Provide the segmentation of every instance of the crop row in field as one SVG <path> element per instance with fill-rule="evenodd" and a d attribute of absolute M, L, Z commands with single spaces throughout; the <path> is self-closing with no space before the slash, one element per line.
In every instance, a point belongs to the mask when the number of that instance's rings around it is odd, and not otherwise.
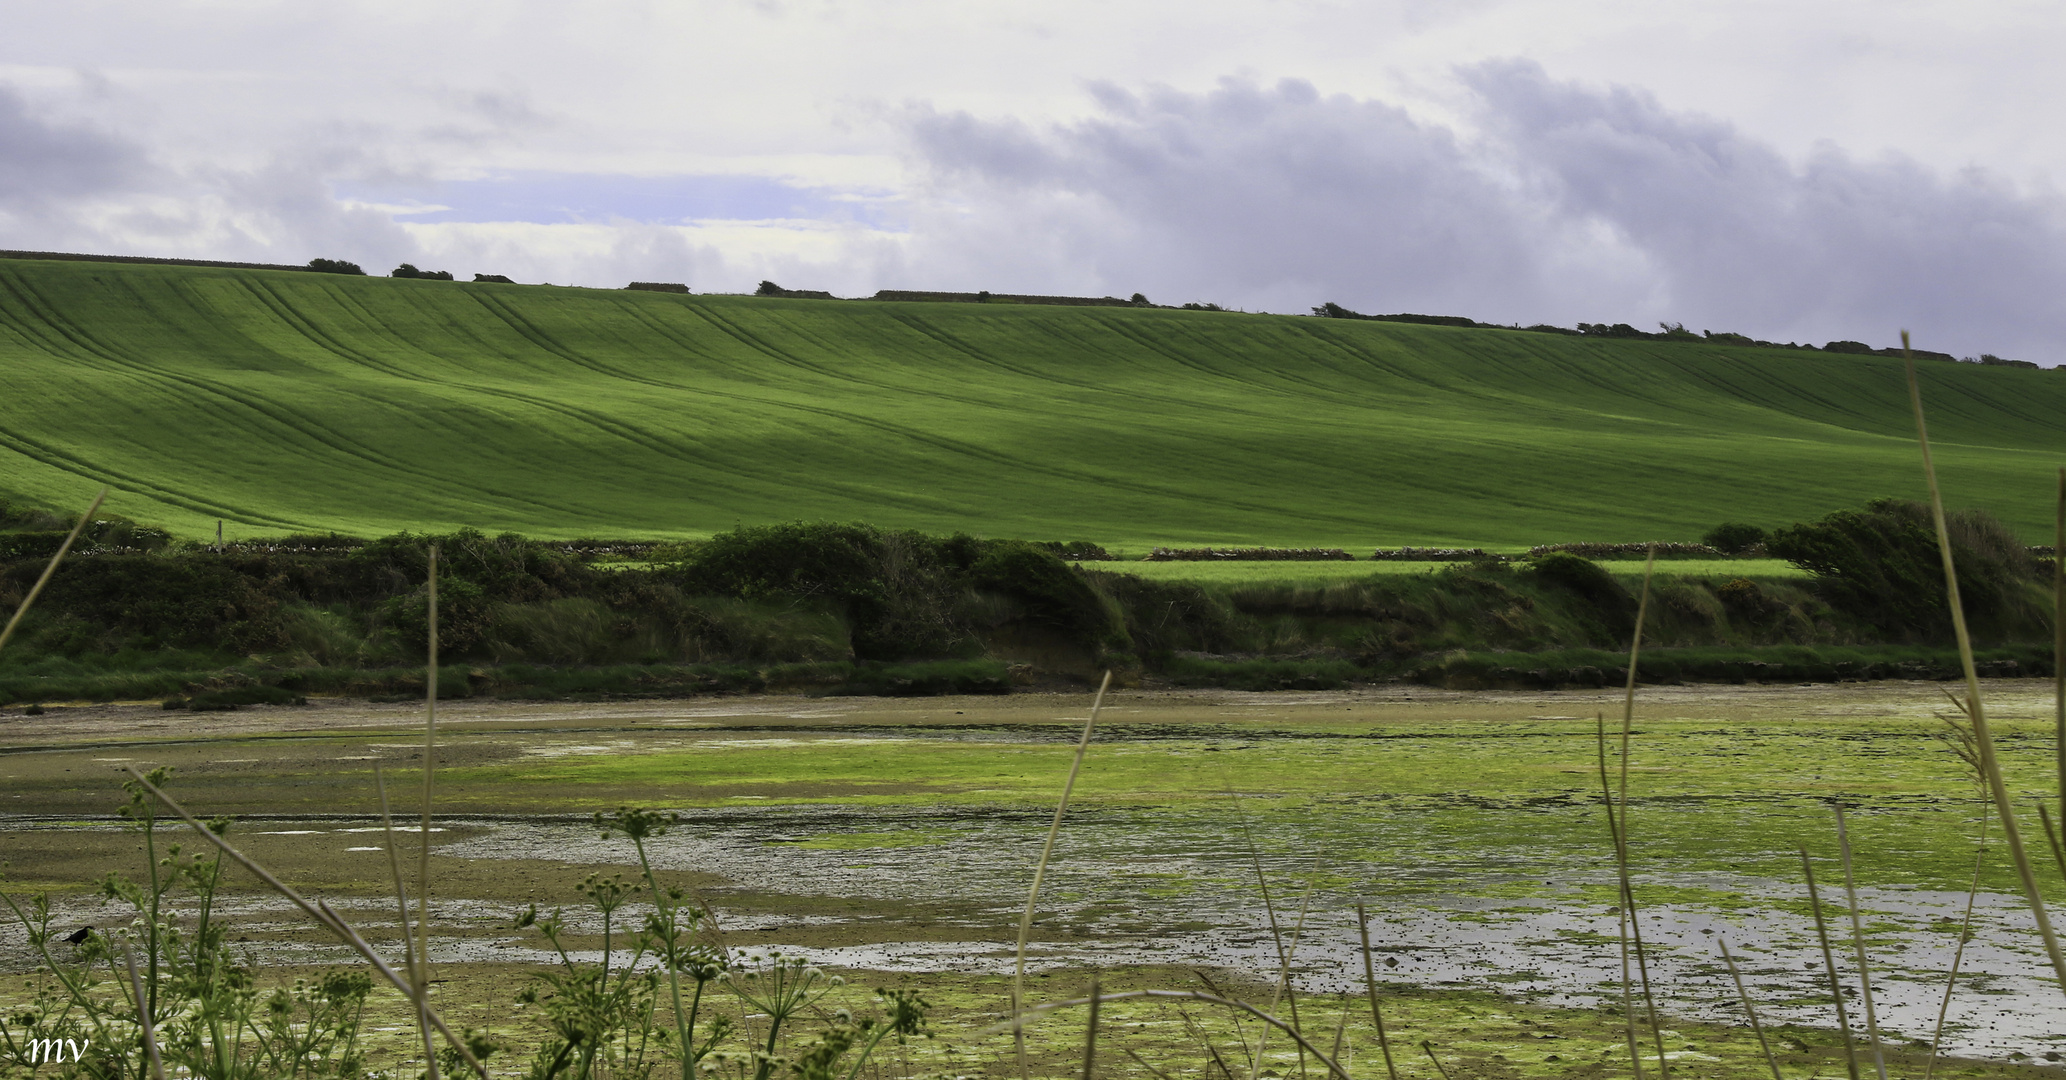
<path fill-rule="evenodd" d="M 1724 517 L 1772 525 L 1811 518 L 1875 495 L 1916 495 L 1920 483 L 1899 360 L 1709 344 L 1584 339 L 1498 330 L 1173 310 L 811 301 L 363 278 L 239 269 L 5 260 L 0 268 L 0 493 L 47 506 L 79 505 L 100 481 L 117 489 L 107 509 L 193 536 L 335 529 L 363 534 L 470 526 L 550 537 L 589 535 L 703 536 L 744 521 L 850 519 L 943 532 L 1089 539 L 1122 548 L 1218 543 L 1365 548 L 1377 544 L 1520 546 L 1562 540 L 1692 539 Z M 2050 522 L 2046 474 L 2066 448 L 2066 380 L 2047 372 L 1927 363 L 1923 373 L 1943 474 L 1954 501 L 1991 508 L 2035 540 Z"/>

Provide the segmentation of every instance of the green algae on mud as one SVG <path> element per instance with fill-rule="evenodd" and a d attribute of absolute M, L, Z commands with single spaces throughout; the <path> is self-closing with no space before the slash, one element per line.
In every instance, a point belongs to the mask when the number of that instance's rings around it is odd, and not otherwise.
<path fill-rule="evenodd" d="M 1596 992 L 1597 972 L 1548 954 L 1599 959 L 1612 932 L 1611 858 L 1599 805 L 1595 714 L 1613 704 L 1613 693 L 1466 694 L 1398 690 L 1292 695 L 1118 693 L 1109 701 L 1068 821 L 1035 938 L 1053 985 L 1086 965 L 1168 953 L 1251 972 L 1258 956 L 1249 844 L 1280 895 L 1314 889 L 1310 975 L 1338 960 L 1343 905 L 1370 897 L 1384 955 L 1404 961 L 1389 982 L 1494 984 L 1510 997 Z M 1072 695 L 1036 699 L 833 702 L 753 700 L 559 709 L 461 704 L 441 730 L 439 897 L 499 909 L 566 896 L 581 867 L 621 868 L 624 855 L 596 842 L 587 813 L 626 804 L 675 808 L 685 820 L 654 856 L 699 887 L 756 944 L 816 951 L 829 963 L 883 970 L 856 957 L 892 955 L 906 963 L 986 963 L 1010 939 L 998 911 L 1023 900 L 1025 867 L 1048 818 L 1086 702 Z M 1682 932 L 1655 947 L 1677 953 L 1689 1012 L 1712 1019 L 1701 933 L 1768 934 L 1760 960 L 1771 969 L 1804 916 L 1794 844 L 1833 856 L 1828 800 L 1849 805 L 1871 944 L 1910 983 L 1934 961 L 1927 939 L 1948 940 L 1935 914 L 1968 879 L 1978 809 L 1964 767 L 1940 739 L 1934 683 L 1829 687 L 1646 688 L 1639 699 L 1630 817 L 1640 899 Z M 370 765 L 406 766 L 422 747 L 384 726 L 311 728 L 292 738 L 257 729 L 252 715 L 221 718 L 222 736 L 113 748 L 55 743 L 0 758 L 9 785 L 54 810 L 59 794 L 98 784 L 95 808 L 112 804 L 114 757 L 182 766 L 176 790 L 200 812 L 287 813 L 374 807 Z M 236 832 L 299 880 L 372 898 L 384 888 L 359 822 L 245 822 Z M 2043 691 L 2023 683 L 1988 684 L 2013 787 L 2038 792 L 2050 751 Z M 1508 967 L 1446 968 L 1430 939 L 1440 925 L 1457 941 L 1549 942 Z M 1527 1065 L 1509 1028 L 1458 1021 L 1455 1053 Z M 1769 976 L 1774 1003 L 1810 1025 L 1819 1015 L 1797 972 Z M 51 844 L 119 855 L 123 833 L 49 829 Z M 1994 865 L 1985 887 L 2012 893 L 2009 870 Z M 1997 904 L 1983 939 L 2009 928 Z M 377 708 L 336 711 L 378 720 Z"/>

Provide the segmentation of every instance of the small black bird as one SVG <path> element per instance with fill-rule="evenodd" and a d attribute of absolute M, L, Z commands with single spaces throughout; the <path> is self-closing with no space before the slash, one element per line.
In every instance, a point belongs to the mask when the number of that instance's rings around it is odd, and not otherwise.
<path fill-rule="evenodd" d="M 94 931 L 94 926 L 85 926 L 62 939 L 66 943 L 77 945 L 84 943 Z"/>

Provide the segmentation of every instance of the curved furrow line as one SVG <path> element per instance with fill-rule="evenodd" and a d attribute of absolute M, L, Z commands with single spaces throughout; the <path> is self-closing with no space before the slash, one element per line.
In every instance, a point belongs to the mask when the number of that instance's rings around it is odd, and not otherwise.
<path fill-rule="evenodd" d="M 439 386 L 448 384 L 409 373 L 398 365 L 382 365 L 371 354 L 349 348 L 265 284 L 246 278 L 246 282 L 255 298 L 285 326 L 319 349 L 348 362 L 382 372 L 393 378 Z M 512 506 L 525 506 L 552 513 L 569 514 L 573 507 L 544 501 L 524 493 L 481 483 L 477 474 L 472 474 L 469 484 L 470 490 Z M 450 485 L 452 476 L 381 454 L 376 460 L 392 470 L 435 485 Z M 352 388 L 344 391 L 356 399 L 387 408 L 395 407 L 387 399 Z M 432 419 L 440 419 L 434 410 L 422 410 L 432 412 Z M 421 411 L 411 406 L 412 414 Z"/>
<path fill-rule="evenodd" d="M 0 268 L 0 286 L 12 294 L 35 319 L 33 324 L 15 323 L 17 329 L 32 329 L 31 340 L 40 342 L 44 351 L 53 358 L 80 364 L 100 373 L 152 385 L 174 397 L 187 397 L 182 391 L 200 391 L 200 399 L 187 402 L 213 418 L 233 425 L 242 418 L 237 410 L 223 403 L 222 396 L 204 384 L 182 379 L 145 367 L 140 367 L 117 356 L 108 355 L 75 325 L 56 313 L 44 299 L 32 289 Z"/>
<path fill-rule="evenodd" d="M 914 332 L 954 351 L 970 357 L 985 365 L 1042 383 L 1062 385 L 1100 394 L 1109 394 L 1113 392 L 1110 387 L 1098 383 L 1062 377 L 1052 372 L 1042 372 L 1006 362 L 948 332 L 929 325 L 917 316 L 901 312 L 884 312 L 888 318 L 906 325 Z"/>
<path fill-rule="evenodd" d="M 1223 370 L 1167 347 L 1150 336 L 1123 325 L 1122 319 L 1099 318 L 1100 327 L 1114 336 L 1130 342 L 1185 369 L 1193 371 L 1212 379 L 1233 382 L 1267 394 L 1302 400 L 1307 397 L 1257 378 Z M 1329 389 L 1310 379 L 1287 378 L 1292 382 L 1322 390 Z"/>
<path fill-rule="evenodd" d="M 812 413 L 845 423 L 859 425 L 963 458 L 979 460 L 1010 469 L 1037 472 L 1060 480 L 1127 489 L 1138 493 L 1197 499 L 1197 492 L 1170 487 L 1163 487 L 1026 460 L 1022 457 L 976 444 L 931 433 L 922 429 L 855 413 L 799 403 L 766 402 L 798 411 Z M 615 375 L 607 366 L 580 358 L 570 349 L 551 341 L 552 352 L 589 370 Z M 618 375 L 636 382 L 684 390 L 693 389 L 657 380 Z M 781 353 L 742 334 L 740 340 L 780 359 Z M 1227 505 L 1268 512 L 1279 509 L 1228 501 Z M 711 321 L 721 329 L 725 328 L 719 320 Z M 796 483 L 792 475 L 787 482 Z"/>
<path fill-rule="evenodd" d="M 266 525 L 291 529 L 310 527 L 305 524 L 264 514 L 254 514 L 228 505 L 212 503 L 162 485 L 138 474 L 109 467 L 10 430 L 0 428 L 0 444 L 22 456 L 91 483 L 106 484 L 193 512 L 250 525 Z"/>
<path fill-rule="evenodd" d="M 104 342 L 82 328 L 72 326 L 82 340 L 82 347 L 90 347 L 100 357 L 129 369 L 229 402 L 228 418 L 247 423 L 254 415 L 306 442 L 378 469 L 398 472 L 437 484 L 450 483 L 449 478 L 387 460 L 305 410 L 296 409 L 240 388 L 165 372 L 149 361 L 128 355 L 118 347 Z M 65 320 L 52 311 L 53 326 Z"/>

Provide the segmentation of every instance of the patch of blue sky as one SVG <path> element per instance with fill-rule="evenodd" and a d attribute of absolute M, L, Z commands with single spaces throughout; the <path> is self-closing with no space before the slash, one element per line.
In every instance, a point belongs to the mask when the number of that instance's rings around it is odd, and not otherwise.
<path fill-rule="evenodd" d="M 773 177 L 744 175 L 685 175 L 653 177 L 552 172 L 516 172 L 482 178 L 407 185 L 339 184 L 335 192 L 340 199 L 385 210 L 398 220 L 413 223 L 521 222 L 539 224 L 600 223 L 619 221 L 672 225 L 709 221 L 816 221 L 890 230 L 902 229 L 902 199 L 891 192 L 798 186 Z"/>

